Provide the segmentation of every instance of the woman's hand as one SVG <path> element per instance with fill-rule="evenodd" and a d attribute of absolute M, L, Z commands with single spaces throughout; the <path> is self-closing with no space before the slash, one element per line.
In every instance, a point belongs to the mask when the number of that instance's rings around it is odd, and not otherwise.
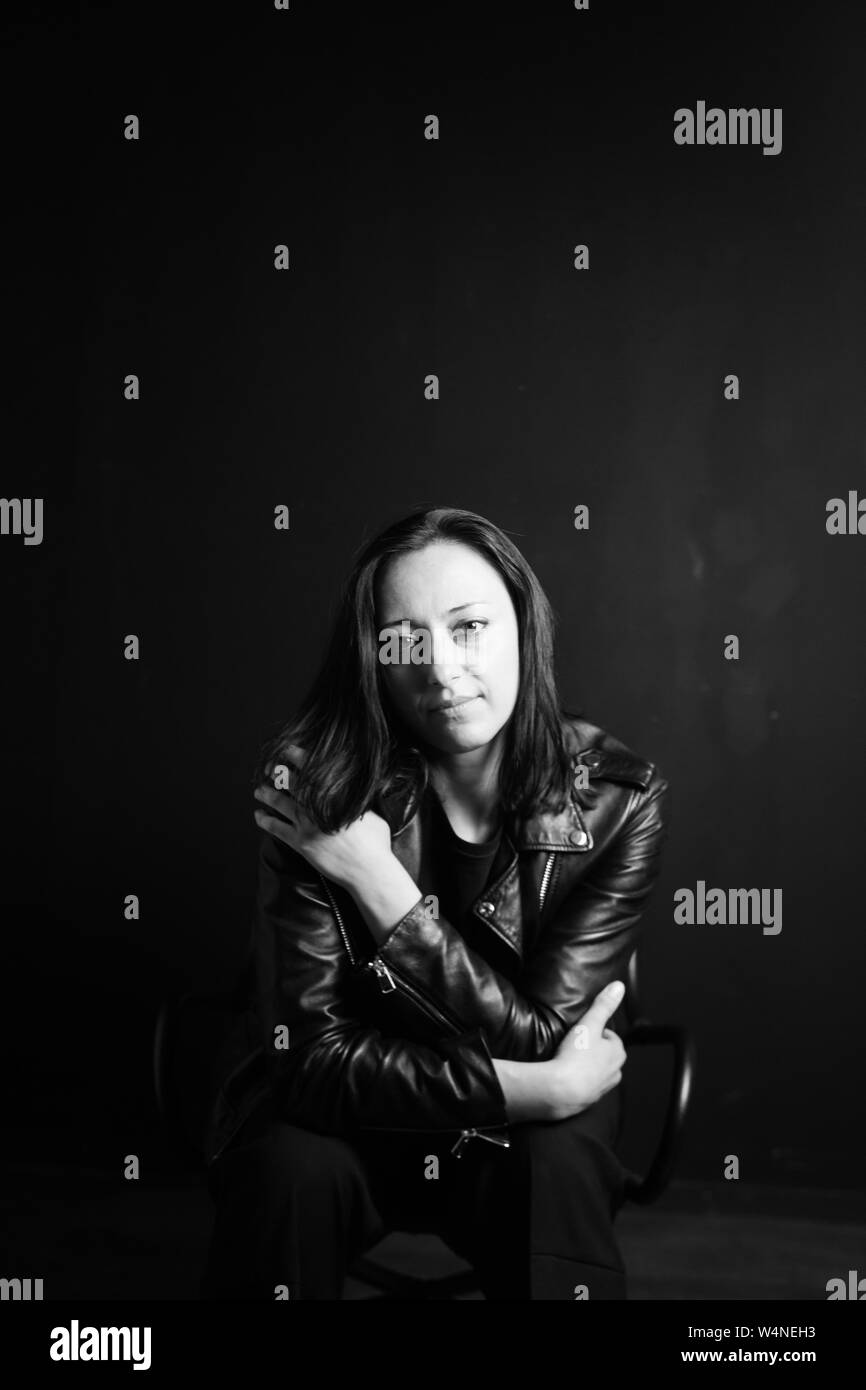
<path fill-rule="evenodd" d="M 322 832 L 309 817 L 290 789 L 278 791 L 268 784 L 260 784 L 253 795 L 265 805 L 255 811 L 255 818 L 260 827 L 295 850 L 328 879 L 350 891 L 385 871 L 392 859 L 390 826 L 376 812 L 368 811 L 344 828 L 333 833 Z M 297 746 L 291 745 L 286 751 L 286 767 L 302 766 L 305 756 Z M 267 771 L 273 773 L 273 765 Z"/>
<path fill-rule="evenodd" d="M 588 1107 L 621 1082 L 626 1052 L 619 1035 L 604 1026 L 622 1001 L 626 989 L 621 981 L 615 981 L 599 993 L 581 1019 L 566 1034 L 553 1059 L 549 1062 L 555 1118 L 566 1118 Z"/>

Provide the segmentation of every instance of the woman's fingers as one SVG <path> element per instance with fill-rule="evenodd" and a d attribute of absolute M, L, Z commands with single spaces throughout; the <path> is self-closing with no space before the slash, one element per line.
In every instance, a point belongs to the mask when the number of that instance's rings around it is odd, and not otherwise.
<path fill-rule="evenodd" d="M 290 792 L 278 791 L 262 783 L 254 789 L 254 797 L 282 816 L 295 828 L 300 828 L 302 812 L 299 805 Z"/>
<path fill-rule="evenodd" d="M 296 828 L 283 819 L 268 815 L 264 810 L 256 809 L 253 816 L 260 828 L 295 849 Z"/>
<path fill-rule="evenodd" d="M 289 818 L 294 820 L 301 806 L 289 789 L 278 790 L 265 784 L 259 784 L 254 791 L 254 796 Z"/>
<path fill-rule="evenodd" d="M 259 786 L 290 796 L 296 806 L 302 805 L 291 789 L 295 779 L 293 775 L 297 772 L 306 760 L 306 755 L 295 745 L 289 745 L 285 751 L 285 761 L 269 761 L 265 766 L 264 770 L 267 781 Z M 273 787 L 274 778 L 286 784 L 283 786 Z"/>

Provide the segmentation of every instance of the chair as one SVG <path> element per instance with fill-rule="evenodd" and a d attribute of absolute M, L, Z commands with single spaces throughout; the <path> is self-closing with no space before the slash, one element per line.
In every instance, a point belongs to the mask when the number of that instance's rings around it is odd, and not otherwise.
<path fill-rule="evenodd" d="M 250 961 L 236 989 L 225 993 L 184 992 L 170 995 L 162 1002 L 155 1024 L 153 1044 L 153 1076 L 157 1110 L 187 1168 L 205 1172 L 203 1143 L 210 1093 L 206 1080 L 213 1055 L 213 1038 L 226 1032 L 245 1000 L 250 968 Z M 673 1065 L 659 1142 L 643 1176 L 630 1172 L 624 1199 L 647 1206 L 664 1193 L 674 1171 L 693 1084 L 695 1053 L 691 1034 L 682 1026 L 651 1023 L 640 1015 L 637 950 L 629 960 L 623 1006 L 626 1025 L 620 1032 L 627 1052 L 636 1047 L 669 1046 L 673 1052 Z M 475 1271 L 462 1271 L 437 1278 L 420 1277 L 393 1270 L 364 1255 L 354 1262 L 349 1273 L 378 1290 L 378 1297 L 403 1300 L 448 1299 L 478 1289 Z"/>

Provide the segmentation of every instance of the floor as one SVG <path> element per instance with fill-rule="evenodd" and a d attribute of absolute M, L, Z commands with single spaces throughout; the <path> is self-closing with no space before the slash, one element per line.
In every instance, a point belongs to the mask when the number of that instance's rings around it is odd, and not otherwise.
<path fill-rule="evenodd" d="M 826 1299 L 826 1281 L 855 1269 L 866 1275 L 866 1205 L 863 1193 L 767 1189 L 756 1187 L 674 1183 L 659 1203 L 649 1208 L 624 1207 L 618 1218 L 619 1241 L 629 1274 L 629 1298 L 642 1300 L 683 1299 L 807 1300 Z M 80 1298 L 185 1300 L 197 1298 L 199 1270 L 210 1232 L 211 1204 L 200 1177 L 193 1174 L 160 1173 L 150 1182 L 131 1183 L 97 1170 L 71 1170 L 48 1164 L 6 1165 L 0 1178 L 1 1277 L 43 1278 L 45 1299 Z M 466 1268 L 434 1237 L 394 1233 L 375 1250 L 376 1258 L 396 1269 L 432 1276 Z M 346 1299 L 370 1298 L 374 1291 L 358 1281 L 347 1282 Z"/>

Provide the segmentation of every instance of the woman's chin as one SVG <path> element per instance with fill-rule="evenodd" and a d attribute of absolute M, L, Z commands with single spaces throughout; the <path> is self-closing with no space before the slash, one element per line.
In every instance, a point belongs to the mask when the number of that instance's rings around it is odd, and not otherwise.
<path fill-rule="evenodd" d="M 486 720 L 467 721 L 446 729 L 433 730 L 427 740 L 435 747 L 446 752 L 467 752 L 483 748 L 493 740 L 496 731 L 489 728 Z"/>

